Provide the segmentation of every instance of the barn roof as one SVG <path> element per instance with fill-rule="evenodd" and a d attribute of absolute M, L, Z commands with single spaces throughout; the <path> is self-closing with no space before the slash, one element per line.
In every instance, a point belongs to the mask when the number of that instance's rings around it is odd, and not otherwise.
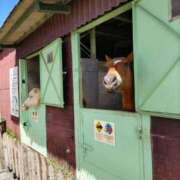
<path fill-rule="evenodd" d="M 61 13 L 68 13 L 70 10 L 68 4 L 71 0 L 21 0 L 15 7 L 10 14 L 0 29 L 0 45 L 3 46 L 9 46 L 17 44 L 30 34 L 32 32 L 43 23 L 56 12 Z"/>

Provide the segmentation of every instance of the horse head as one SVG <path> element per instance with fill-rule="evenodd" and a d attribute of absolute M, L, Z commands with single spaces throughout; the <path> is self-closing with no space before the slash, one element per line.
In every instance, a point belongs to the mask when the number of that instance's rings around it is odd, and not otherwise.
<path fill-rule="evenodd" d="M 112 92 L 118 90 L 119 90 L 126 80 L 127 76 L 126 78 L 127 71 L 127 67 L 132 61 L 133 57 L 132 53 L 126 57 L 116 58 L 112 59 L 112 58 L 106 55 L 105 58 L 106 58 L 106 62 L 107 72 L 104 77 L 103 82 L 104 86 L 107 90 L 108 92 Z"/>
<path fill-rule="evenodd" d="M 27 98 L 22 105 L 21 110 L 24 111 L 25 111 L 32 107 L 38 107 L 40 103 L 40 89 L 38 88 L 33 88 L 29 93 L 28 97 Z"/>

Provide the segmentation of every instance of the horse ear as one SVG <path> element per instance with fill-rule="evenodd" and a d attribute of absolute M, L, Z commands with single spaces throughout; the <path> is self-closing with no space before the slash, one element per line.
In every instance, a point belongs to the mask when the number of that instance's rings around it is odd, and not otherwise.
<path fill-rule="evenodd" d="M 108 55 L 105 55 L 106 62 L 107 61 L 112 61 L 112 57 L 111 59 Z"/>
<path fill-rule="evenodd" d="M 112 65 L 113 63 L 113 62 L 112 58 L 107 55 L 105 55 L 106 63 L 107 68 L 108 67 Z"/>
<path fill-rule="evenodd" d="M 125 61 L 123 62 L 126 64 L 132 63 L 133 59 L 133 54 L 132 51 L 129 55 L 128 53 L 128 56 L 127 56 Z"/>

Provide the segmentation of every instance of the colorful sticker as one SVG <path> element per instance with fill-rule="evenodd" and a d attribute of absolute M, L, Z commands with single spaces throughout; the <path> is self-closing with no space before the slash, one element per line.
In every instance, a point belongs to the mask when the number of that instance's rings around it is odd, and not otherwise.
<path fill-rule="evenodd" d="M 94 120 L 94 128 L 95 140 L 100 142 L 112 145 L 115 145 L 115 127 L 114 123 L 110 122 L 108 122 L 100 120 Z"/>

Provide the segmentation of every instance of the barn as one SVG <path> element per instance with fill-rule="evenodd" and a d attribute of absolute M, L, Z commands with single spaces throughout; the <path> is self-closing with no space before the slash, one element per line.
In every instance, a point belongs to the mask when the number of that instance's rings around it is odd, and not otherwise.
<path fill-rule="evenodd" d="M 1 28 L 0 35 L 0 107 L 1 121 L 5 120 L 8 132 L 14 133 L 20 141 L 20 145 L 30 148 L 30 151 L 35 152 L 47 160 L 56 159 L 65 179 L 64 165 L 73 173 L 76 172 L 77 179 L 130 180 L 180 180 L 180 174 L 180 140 L 180 86 L 179 82 L 180 72 L 179 56 L 180 38 L 180 4 L 178 0 L 60 0 L 22 0 L 15 7 Z M 132 96 L 129 100 L 134 108 L 128 109 L 123 109 L 124 97 L 119 91 L 107 91 L 104 81 L 108 69 L 105 56 L 120 60 L 117 57 L 127 57 L 133 51 L 133 63 L 123 66 L 131 68 L 132 75 Z M 37 106 L 30 106 L 22 110 L 26 100 L 34 98 L 30 93 L 33 88 L 40 88 L 40 99 Z M 16 94 L 12 96 L 13 91 L 12 82 L 16 80 Z M 21 173 L 11 166 L 17 176 L 21 177 Z M 17 105 L 13 110 L 13 103 Z M 38 178 L 35 173 L 34 178 Z"/>

